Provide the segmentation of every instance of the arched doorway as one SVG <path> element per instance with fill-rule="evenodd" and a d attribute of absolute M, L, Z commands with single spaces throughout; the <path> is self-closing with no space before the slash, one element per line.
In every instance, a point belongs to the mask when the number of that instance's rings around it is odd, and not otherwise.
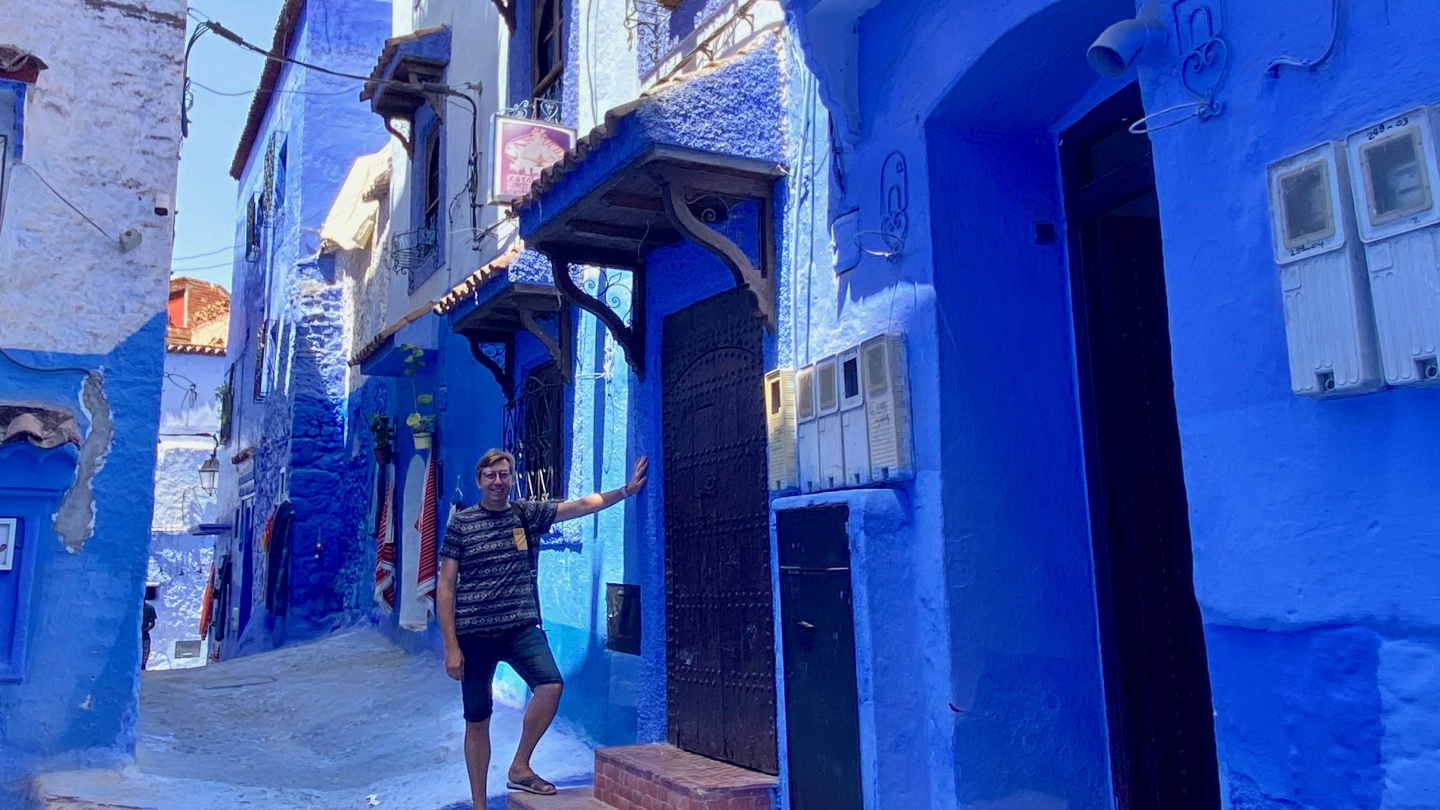
<path fill-rule="evenodd" d="M 1101 82 L 1085 64 L 1085 49 L 1101 29 L 1135 13 L 1130 1 L 1068 0 L 1049 6 L 1001 36 L 968 68 L 926 124 L 941 357 L 947 578 L 950 583 L 951 661 L 956 697 L 956 771 L 965 802 L 1043 795 L 1075 808 L 1154 810 L 1219 808 L 1219 788 L 1203 634 L 1191 579 L 1188 522 L 1171 379 L 1161 237 L 1149 143 L 1125 128 L 1143 114 L 1137 89 Z"/>

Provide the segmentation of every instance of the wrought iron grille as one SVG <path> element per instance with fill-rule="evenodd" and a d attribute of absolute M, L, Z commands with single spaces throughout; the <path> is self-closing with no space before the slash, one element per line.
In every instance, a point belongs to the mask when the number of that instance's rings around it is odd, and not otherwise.
<path fill-rule="evenodd" d="M 546 97 L 523 100 L 503 110 L 501 115 L 517 118 L 528 118 L 554 124 L 561 124 L 561 101 L 556 91 L 553 97 Z M 558 84 L 551 87 L 558 88 Z"/>
<path fill-rule="evenodd" d="M 433 228 L 423 228 L 394 234 L 390 241 L 389 258 L 392 270 L 398 274 L 406 273 L 420 266 L 437 248 L 437 231 Z"/>
<path fill-rule="evenodd" d="M 554 363 L 547 363 L 529 372 L 519 394 L 505 406 L 503 422 L 503 440 L 505 449 L 515 456 L 514 497 L 523 500 L 547 500 L 563 497 L 564 452 L 563 448 L 564 384 Z"/>

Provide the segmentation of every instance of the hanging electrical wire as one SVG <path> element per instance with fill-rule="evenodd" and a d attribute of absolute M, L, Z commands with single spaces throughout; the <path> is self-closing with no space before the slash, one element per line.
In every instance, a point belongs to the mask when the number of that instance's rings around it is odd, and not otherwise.
<path fill-rule="evenodd" d="M 201 37 L 200 31 L 209 31 L 242 48 L 260 55 L 270 60 L 293 65 L 334 77 L 353 80 L 380 87 L 398 87 L 413 93 L 440 95 L 460 100 L 468 104 L 472 117 L 469 171 L 466 187 L 471 197 L 471 229 L 478 229 L 479 193 L 478 173 L 479 151 L 479 104 L 462 90 L 482 92 L 480 85 L 472 83 L 456 88 L 442 83 L 428 82 L 417 83 L 371 77 L 339 71 L 292 58 L 284 54 L 265 49 L 246 40 L 238 34 L 215 21 L 207 18 L 201 21 L 187 48 L 187 65 L 190 47 Z M 184 115 L 182 110 L 182 127 L 188 134 L 188 126 L 184 126 Z M 186 88 L 190 86 L 187 67 Z"/>
<path fill-rule="evenodd" d="M 93 219 L 87 215 L 65 197 L 37 170 L 25 162 L 16 162 L 14 166 L 25 168 L 62 202 L 104 236 L 113 241 L 118 241 L 116 237 L 113 237 Z"/>

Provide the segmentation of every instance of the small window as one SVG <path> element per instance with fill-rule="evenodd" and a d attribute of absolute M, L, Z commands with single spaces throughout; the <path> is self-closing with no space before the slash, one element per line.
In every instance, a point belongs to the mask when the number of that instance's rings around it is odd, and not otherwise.
<path fill-rule="evenodd" d="M 815 414 L 814 390 L 813 386 L 814 370 L 812 366 L 801 369 L 797 374 L 797 416 L 802 420 L 812 418 Z"/>
<path fill-rule="evenodd" d="M 1310 164 L 1283 175 L 1278 178 L 1286 249 L 1293 249 L 1332 237 L 1336 231 L 1331 203 L 1328 165 L 1324 161 Z"/>
<path fill-rule="evenodd" d="M 865 348 L 867 391 L 872 396 L 883 394 L 888 385 L 885 347 L 883 343 L 876 343 Z"/>
<path fill-rule="evenodd" d="M 1403 129 L 1396 135 L 1362 147 L 1361 156 L 1365 178 L 1371 225 L 1379 225 L 1426 210 L 1431 207 L 1431 188 L 1422 156 L 1421 136 L 1417 128 Z"/>
<path fill-rule="evenodd" d="M 441 189 L 441 173 L 440 128 L 438 124 L 432 130 L 428 139 L 425 152 L 424 210 L 422 216 L 422 227 L 427 230 L 434 231 L 438 229 L 440 223 Z"/>
<path fill-rule="evenodd" d="M 843 386 L 842 398 L 847 399 L 853 399 L 860 394 L 858 363 L 858 358 L 849 358 L 844 361 L 842 370 Z"/>
<path fill-rule="evenodd" d="M 261 229 L 260 200 L 258 195 L 253 195 L 247 203 L 245 235 L 245 257 L 247 262 L 255 263 L 260 259 L 260 233 Z"/>
<path fill-rule="evenodd" d="M 201 640 L 180 640 L 175 642 L 174 641 L 173 660 L 194 659 L 198 659 L 201 655 Z"/>
<path fill-rule="evenodd" d="M 770 414 L 779 414 L 781 409 L 781 388 L 779 380 L 775 380 L 770 383 L 770 399 L 771 403 Z"/>
<path fill-rule="evenodd" d="M 560 0 L 532 0 L 532 98 L 559 100 L 559 80 L 563 71 L 562 8 Z"/>

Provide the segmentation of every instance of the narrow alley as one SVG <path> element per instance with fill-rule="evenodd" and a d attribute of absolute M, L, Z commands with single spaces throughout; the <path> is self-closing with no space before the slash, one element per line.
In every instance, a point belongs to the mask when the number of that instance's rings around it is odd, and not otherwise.
<path fill-rule="evenodd" d="M 1428 0 L 0 0 L 0 810 L 1440 810 L 1440 1 Z"/>
<path fill-rule="evenodd" d="M 348 631 L 325 639 L 200 668 L 150 672 L 143 676 L 135 763 L 122 770 L 83 770 L 48 773 L 38 781 L 38 796 L 47 810 L 99 810 L 141 808 L 148 810 L 365 810 L 457 810 L 470 807 L 461 744 L 464 730 L 456 686 L 434 659 L 410 656 L 371 629 Z M 594 750 L 571 730 L 557 727 L 547 736 L 534 764 L 560 785 L 580 783 L 591 774 Z M 521 695 L 501 693 L 492 727 L 498 741 L 492 781 L 497 808 L 504 806 L 503 773 L 519 733 Z"/>

